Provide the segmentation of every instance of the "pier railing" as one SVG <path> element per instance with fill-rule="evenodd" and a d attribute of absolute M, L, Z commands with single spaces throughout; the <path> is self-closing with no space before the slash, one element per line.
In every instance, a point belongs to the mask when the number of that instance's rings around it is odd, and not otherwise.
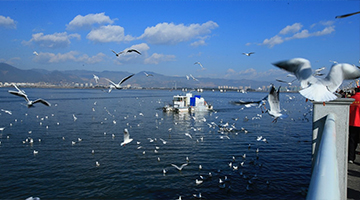
<path fill-rule="evenodd" d="M 337 151 L 335 143 L 336 143 L 336 119 L 335 114 L 331 114 L 333 113 L 327 115 L 325 122 L 321 140 L 319 145 L 319 149 L 314 159 L 314 166 L 312 172 L 311 180 L 307 196 L 307 199 L 313 200 L 324 199 L 340 199 L 339 170 L 336 155 L 336 151 Z"/>
<path fill-rule="evenodd" d="M 307 199 L 347 199 L 347 163 L 349 118 L 349 106 L 355 100 L 350 98 L 348 99 L 342 98 L 330 102 L 326 102 L 325 107 L 322 102 L 312 102 L 314 106 L 313 111 L 313 129 L 312 152 L 312 174 Z"/>

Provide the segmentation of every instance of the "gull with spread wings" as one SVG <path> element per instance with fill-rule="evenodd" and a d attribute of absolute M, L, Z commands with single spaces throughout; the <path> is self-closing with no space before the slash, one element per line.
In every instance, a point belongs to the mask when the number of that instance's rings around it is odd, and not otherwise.
<path fill-rule="evenodd" d="M 40 98 L 36 100 L 33 101 L 29 100 L 28 96 L 27 95 L 24 90 L 20 90 L 15 84 L 11 84 L 17 89 L 17 91 L 9 90 L 8 92 L 15 95 L 22 97 L 26 100 L 27 104 L 28 107 L 32 107 L 33 105 L 33 104 L 37 103 L 41 103 L 47 106 L 51 106 L 52 105 L 48 102 Z"/>
<path fill-rule="evenodd" d="M 315 77 L 311 68 L 310 61 L 306 59 L 302 58 L 296 58 L 287 60 L 274 63 L 274 65 L 278 67 L 294 74 L 299 81 L 302 88 L 299 93 L 306 98 L 311 100 L 323 102 L 330 101 L 335 99 L 338 97 L 333 93 L 337 90 L 344 80 L 349 80 L 356 79 L 360 77 L 360 69 L 354 65 L 349 64 L 345 63 L 334 63 L 331 68 L 327 76 L 324 78 Z"/>
<path fill-rule="evenodd" d="M 124 50 L 118 53 L 113 50 L 111 50 L 117 57 L 121 54 L 125 53 L 129 53 L 134 52 L 140 55 L 142 54 L 137 50 L 135 49 L 127 49 L 125 50 Z"/>
<path fill-rule="evenodd" d="M 110 80 L 111 79 L 105 78 L 110 84 L 111 84 L 108 92 L 110 93 L 112 90 L 112 89 L 116 89 L 120 90 L 124 87 L 121 86 L 121 84 L 136 74 L 132 74 L 124 78 L 117 84 Z"/>

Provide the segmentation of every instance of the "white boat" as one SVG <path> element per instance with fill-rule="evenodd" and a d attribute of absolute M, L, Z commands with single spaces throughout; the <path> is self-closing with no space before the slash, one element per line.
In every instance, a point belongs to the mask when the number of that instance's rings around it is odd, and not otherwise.
<path fill-rule="evenodd" d="M 188 112 L 201 111 L 205 111 L 212 110 L 213 106 L 208 104 L 200 95 L 194 95 L 193 97 L 192 93 L 186 93 L 186 95 L 175 95 L 173 98 L 173 104 L 164 106 L 163 109 L 164 112 L 170 111 L 177 112 Z"/>

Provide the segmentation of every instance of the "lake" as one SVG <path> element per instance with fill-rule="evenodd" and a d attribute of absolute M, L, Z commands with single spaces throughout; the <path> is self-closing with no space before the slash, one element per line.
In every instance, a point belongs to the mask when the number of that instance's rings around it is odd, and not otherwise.
<path fill-rule="evenodd" d="M 31 196 L 43 199 L 176 199 L 180 196 L 184 199 L 191 199 L 200 194 L 207 199 L 305 199 L 311 175 L 312 104 L 297 93 L 280 93 L 281 109 L 290 117 L 273 122 L 273 118 L 256 107 L 247 108 L 243 106 L 231 104 L 231 101 L 261 100 L 268 93 L 246 93 L 228 92 L 224 93 L 207 91 L 193 94 L 200 95 L 210 104 L 214 106 L 214 112 L 184 113 L 164 113 L 161 108 L 166 104 L 171 103 L 173 95 L 184 94 L 180 91 L 154 90 L 118 90 L 108 93 L 94 89 L 55 89 L 23 88 L 31 100 L 42 98 L 52 103 L 51 108 L 37 103 L 33 108 L 27 108 L 24 99 L 8 93 L 9 88 L 0 88 L 0 109 L 9 110 L 12 114 L 0 112 L 0 127 L 6 127 L 0 134 L 0 199 L 25 199 Z M 124 128 L 127 128 L 133 141 L 125 146 L 121 146 Z M 219 132 L 219 125 L 227 124 L 236 128 L 231 132 Z M 188 163 L 180 172 L 170 164 L 179 166 Z M 200 184 L 196 184 L 196 179 L 204 181 Z"/>

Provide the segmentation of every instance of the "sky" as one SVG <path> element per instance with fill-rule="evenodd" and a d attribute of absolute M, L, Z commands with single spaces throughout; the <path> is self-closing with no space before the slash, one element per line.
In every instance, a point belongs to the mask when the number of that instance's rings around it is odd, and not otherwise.
<path fill-rule="evenodd" d="M 21 69 L 38 69 L 55 70 L 126 71 L 133 74 L 144 71 L 173 76 L 185 76 L 191 74 L 196 77 L 265 80 L 284 77 L 285 73 L 271 64 L 278 61 L 299 57 L 308 59 L 314 69 L 324 67 L 328 70 L 334 61 L 359 65 L 360 53 L 360 14 L 336 20 L 335 16 L 360 11 L 360 1 L 287 1 L 283 0 L 261 1 L 223 0 L 171 1 L 167 0 L 87 1 L 83 0 L 71 1 L 24 1 L 0 1 L 0 62 L 4 62 Z M 142 54 L 132 53 L 121 54 L 118 58 L 111 50 L 119 52 L 127 49 L 137 49 Z M 256 52 L 250 56 L 242 55 L 250 52 Z M 197 63 L 201 62 L 203 68 Z"/>

